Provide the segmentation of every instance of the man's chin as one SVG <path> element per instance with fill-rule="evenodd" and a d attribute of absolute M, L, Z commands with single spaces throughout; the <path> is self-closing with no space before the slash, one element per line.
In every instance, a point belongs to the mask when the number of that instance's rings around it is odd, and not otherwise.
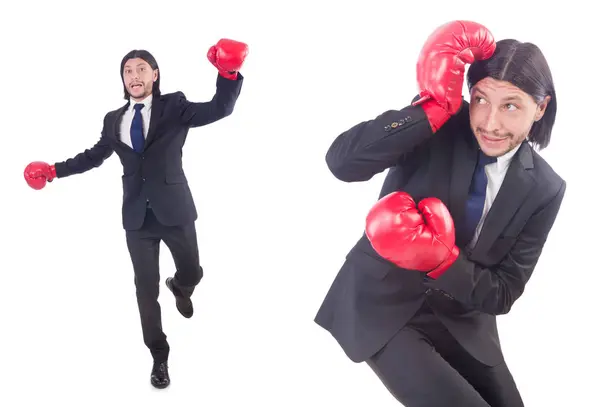
<path fill-rule="evenodd" d="M 502 155 L 506 153 L 510 148 L 510 137 L 506 137 L 501 139 L 491 139 L 481 135 L 477 135 L 477 141 L 482 152 L 488 156 L 493 157 L 497 157 Z"/>
<path fill-rule="evenodd" d="M 129 92 L 128 92 L 132 98 L 139 100 L 143 99 L 146 96 L 144 91 L 142 90 L 129 90 Z"/>

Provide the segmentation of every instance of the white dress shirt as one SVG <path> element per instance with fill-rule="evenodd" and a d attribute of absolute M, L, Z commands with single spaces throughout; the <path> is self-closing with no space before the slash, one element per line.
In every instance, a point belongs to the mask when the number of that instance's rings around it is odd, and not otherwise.
<path fill-rule="evenodd" d="M 138 103 L 144 104 L 144 106 L 140 112 L 142 116 L 143 124 L 143 133 L 145 140 L 147 137 L 151 115 L 152 95 L 150 95 L 141 101 L 137 102 L 130 97 L 130 104 L 127 110 L 123 114 L 120 125 L 120 135 L 121 141 L 133 149 L 133 144 L 131 138 L 131 126 L 135 111 L 134 110 L 134 105 Z M 149 201 L 147 201 L 147 206 L 150 207 Z"/>
<path fill-rule="evenodd" d="M 130 104 L 128 108 L 123 114 L 120 125 L 120 129 L 121 141 L 133 149 L 133 145 L 131 139 L 131 134 L 130 130 L 135 111 L 134 110 L 134 105 L 138 103 L 145 104 L 141 111 L 143 122 L 143 134 L 145 139 L 147 136 L 151 115 L 152 95 L 150 95 L 143 100 L 138 102 L 130 98 Z"/>
<path fill-rule="evenodd" d="M 502 156 L 498 157 L 496 162 L 484 166 L 488 181 L 486 191 L 486 196 L 482 216 L 479 222 L 472 240 L 470 244 L 470 248 L 473 248 L 476 244 L 486 217 L 500 189 L 505 177 L 507 171 L 513 157 L 519 149 L 520 144 L 513 149 Z"/>

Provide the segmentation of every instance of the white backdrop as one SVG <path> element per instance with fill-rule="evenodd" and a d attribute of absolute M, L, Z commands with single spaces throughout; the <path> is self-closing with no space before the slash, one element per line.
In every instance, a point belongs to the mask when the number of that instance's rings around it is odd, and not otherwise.
<path fill-rule="evenodd" d="M 510 37 L 538 44 L 550 62 L 557 89 L 558 116 L 551 146 L 542 153 L 568 183 L 564 204 L 532 280 L 510 314 L 499 319 L 503 349 L 527 406 L 589 406 L 597 401 L 598 333 L 598 220 L 595 203 L 598 139 L 595 102 L 597 54 L 592 51 L 592 14 L 571 1 L 565 12 L 519 2 L 489 3 L 460 1 L 461 5 L 394 1 L 344 2 L 305 1 L 289 4 L 262 1 L 102 3 L 25 1 L 2 6 L 2 87 L 0 131 L 2 138 L 2 224 L 0 304 L 1 328 L 0 405 L 8 407 L 36 406 L 51 401 L 66 406 L 158 406 L 185 403 L 215 407 L 245 405 L 276 406 L 398 406 L 367 366 L 350 363 L 332 338 L 312 320 L 347 251 L 361 235 L 366 211 L 375 202 L 384 174 L 364 183 L 344 184 L 328 173 L 323 157 L 337 134 L 386 110 L 405 107 L 416 93 L 415 62 L 424 39 L 439 25 L 454 19 L 471 19 L 487 25 L 498 39 Z M 250 52 L 242 73 L 247 77 L 233 116 L 207 127 L 191 130 L 184 151 L 184 165 L 200 214 L 197 224 L 204 279 L 195 294 L 196 315 L 189 321 L 179 315 L 163 280 L 175 270 L 167 247 L 161 247 L 161 298 L 164 327 L 171 345 L 171 387 L 159 392 L 149 386 L 150 354 L 143 344 L 130 261 L 121 224 L 121 164 L 115 154 L 98 169 L 51 183 L 41 192 L 28 188 L 21 173 L 32 160 L 61 161 L 91 147 L 99 138 L 104 114 L 123 105 L 118 63 L 130 49 L 146 48 L 159 60 L 163 93 L 182 90 L 192 102 L 211 99 L 217 72 L 204 57 L 208 48 L 224 36 L 249 43 Z"/>

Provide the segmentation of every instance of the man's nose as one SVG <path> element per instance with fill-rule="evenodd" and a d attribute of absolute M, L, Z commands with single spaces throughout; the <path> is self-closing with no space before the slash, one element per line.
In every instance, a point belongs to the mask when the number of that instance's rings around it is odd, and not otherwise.
<path fill-rule="evenodd" d="M 499 130 L 499 121 L 498 112 L 494 109 L 490 109 L 484 121 L 481 126 L 485 131 L 489 133 L 493 133 Z"/>

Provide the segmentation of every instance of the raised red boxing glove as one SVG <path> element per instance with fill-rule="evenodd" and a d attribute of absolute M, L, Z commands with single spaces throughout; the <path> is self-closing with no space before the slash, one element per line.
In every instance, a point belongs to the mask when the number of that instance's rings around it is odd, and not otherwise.
<path fill-rule="evenodd" d="M 244 43 L 228 39 L 220 39 L 216 45 L 211 46 L 207 54 L 208 59 L 218 70 L 220 75 L 228 79 L 236 80 L 237 76 L 237 73 L 241 68 L 249 51 L 248 45 Z"/>
<path fill-rule="evenodd" d="M 462 93 L 465 69 L 466 64 L 471 64 L 475 61 L 489 59 L 495 51 L 496 43 L 490 31 L 479 23 L 468 21 L 452 21 L 438 28 L 429 36 L 422 49 L 417 62 L 417 81 L 421 98 L 412 105 L 422 104 L 434 133 L 454 114 L 458 111 L 462 103 Z"/>
<path fill-rule="evenodd" d="M 426 198 L 419 202 L 418 207 L 410 195 L 404 192 L 393 192 L 383 197 L 372 207 L 367 216 L 366 223 L 366 234 L 374 250 L 382 257 L 402 268 L 426 272 L 431 278 L 436 278 L 446 271 L 458 257 L 459 251 L 455 244 L 455 232 L 453 219 L 445 205 L 438 198 Z"/>
<path fill-rule="evenodd" d="M 52 182 L 53 179 L 56 178 L 56 170 L 54 165 L 50 165 L 44 162 L 37 161 L 31 163 L 27 165 L 24 171 L 24 177 L 28 185 L 32 188 L 38 190 L 44 188 L 47 182 Z"/>

